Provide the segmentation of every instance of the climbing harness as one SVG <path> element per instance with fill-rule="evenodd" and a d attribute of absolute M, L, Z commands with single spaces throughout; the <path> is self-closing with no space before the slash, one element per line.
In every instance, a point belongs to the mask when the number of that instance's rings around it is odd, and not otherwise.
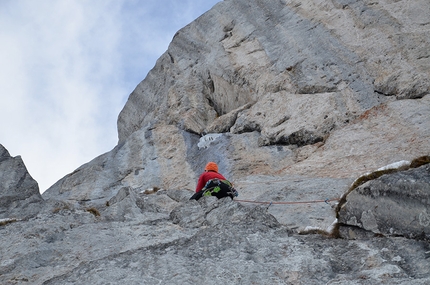
<path fill-rule="evenodd" d="M 219 198 L 225 197 L 226 196 L 230 196 L 233 200 L 233 198 L 238 196 L 238 192 L 228 180 L 221 180 L 217 178 L 215 178 L 208 181 L 205 186 L 202 190 L 203 192 L 202 196 L 215 196 Z"/>

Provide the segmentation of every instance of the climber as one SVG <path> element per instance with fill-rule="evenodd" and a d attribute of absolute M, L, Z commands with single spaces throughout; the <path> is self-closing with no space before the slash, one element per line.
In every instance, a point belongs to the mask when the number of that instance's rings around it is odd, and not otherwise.
<path fill-rule="evenodd" d="M 209 162 L 205 167 L 204 172 L 200 176 L 198 180 L 195 193 L 190 199 L 198 200 L 203 196 L 216 196 L 217 198 L 221 198 L 229 196 L 233 199 L 234 196 L 238 196 L 238 192 L 233 188 L 233 186 L 222 174 L 218 173 L 218 165 L 214 162 Z"/>

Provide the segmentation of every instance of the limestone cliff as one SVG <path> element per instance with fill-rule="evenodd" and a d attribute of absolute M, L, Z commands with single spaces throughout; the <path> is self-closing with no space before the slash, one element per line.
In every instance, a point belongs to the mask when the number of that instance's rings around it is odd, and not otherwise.
<path fill-rule="evenodd" d="M 139 191 L 151 188 L 193 190 L 198 176 L 207 161 L 212 160 L 220 164 L 220 171 L 236 182 L 243 198 L 251 199 L 270 194 L 254 188 L 260 187 L 251 183 L 256 175 L 261 175 L 259 182 L 282 180 L 287 185 L 299 177 L 332 179 L 330 189 L 306 189 L 307 194 L 319 199 L 341 196 L 351 181 L 360 175 L 396 161 L 409 160 L 430 153 L 430 80 L 429 36 L 430 26 L 429 1 L 304 1 L 250 1 L 235 0 L 220 2 L 212 9 L 178 32 L 168 48 L 145 79 L 133 91 L 118 118 L 119 143 L 112 151 L 95 159 L 61 180 L 44 193 L 45 198 L 67 199 L 76 203 L 105 203 L 123 187 L 131 187 Z M 223 134 L 206 148 L 198 148 L 198 142 L 202 135 L 214 132 Z M 291 186 L 293 195 L 300 195 L 303 189 Z M 332 215 L 328 215 L 323 227 L 332 224 Z M 274 185 L 273 191 L 279 191 L 287 186 Z"/>
<path fill-rule="evenodd" d="M 416 166 L 412 160 L 418 157 L 428 159 L 430 151 L 430 3 L 426 0 L 385 0 L 381 1 L 321 0 L 292 1 L 225 0 L 178 32 L 146 78 L 133 91 L 118 118 L 118 145 L 61 179 L 36 200 L 39 208 L 23 221 L 16 218 L 16 212 L 2 206 L 4 225 L 0 224 L 1 246 L 0 282 L 10 284 L 28 281 L 37 284 L 103 284 L 110 283 L 187 284 L 372 284 L 425 284 L 429 282 L 429 194 L 428 165 Z M 205 198 L 201 202 L 189 201 L 198 176 L 208 161 L 218 162 L 221 173 L 233 181 L 239 192 L 239 200 Z M 23 178 L 11 190 L 24 188 L 15 200 L 25 200 L 27 191 L 33 193 L 34 183 Z M 5 149 L 1 148 L 0 167 L 12 161 Z M 8 167 L 0 169 L 7 178 L 19 168 L 16 164 L 11 173 Z M 372 181 L 355 185 L 362 177 L 370 177 Z M 8 196 L 9 190 L 2 190 L 1 196 Z M 16 209 L 26 208 L 20 203 Z"/>

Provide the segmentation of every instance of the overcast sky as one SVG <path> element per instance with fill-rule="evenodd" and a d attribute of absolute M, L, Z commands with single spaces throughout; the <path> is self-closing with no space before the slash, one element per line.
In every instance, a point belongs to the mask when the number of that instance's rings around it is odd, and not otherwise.
<path fill-rule="evenodd" d="M 116 120 L 129 95 L 155 64 L 156 60 L 165 52 L 176 31 L 188 24 L 215 5 L 219 0 L 29 0 L 0 0 L 0 142 L 12 156 L 20 155 L 32 177 L 39 183 L 39 189 L 43 192 L 62 177 L 99 155 L 111 150 L 117 143 Z"/>

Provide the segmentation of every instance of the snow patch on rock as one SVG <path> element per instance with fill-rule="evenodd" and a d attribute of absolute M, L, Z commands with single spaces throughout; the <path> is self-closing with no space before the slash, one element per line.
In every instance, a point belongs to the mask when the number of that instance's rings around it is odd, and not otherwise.
<path fill-rule="evenodd" d="M 219 134 L 213 133 L 212 134 L 208 134 L 200 138 L 199 142 L 197 145 L 199 149 L 204 149 L 208 148 L 211 143 L 214 142 L 217 138 L 221 136 L 223 134 Z"/>
<path fill-rule="evenodd" d="M 379 168 L 375 171 L 373 172 L 381 171 L 390 170 L 394 169 L 393 170 L 397 169 L 398 170 L 405 170 L 409 168 L 411 163 L 410 161 L 403 160 L 401 161 L 395 162 Z M 356 182 L 364 177 L 368 176 L 372 174 L 372 172 L 367 172 L 360 176 L 356 179 L 354 181 L 351 185 L 357 184 L 356 183 Z"/>
<path fill-rule="evenodd" d="M 405 168 L 405 169 L 409 168 L 409 167 L 411 163 L 410 161 L 402 160 L 382 167 L 378 169 L 377 170 L 377 171 L 381 171 L 391 169 L 398 169 L 400 170 Z"/>

